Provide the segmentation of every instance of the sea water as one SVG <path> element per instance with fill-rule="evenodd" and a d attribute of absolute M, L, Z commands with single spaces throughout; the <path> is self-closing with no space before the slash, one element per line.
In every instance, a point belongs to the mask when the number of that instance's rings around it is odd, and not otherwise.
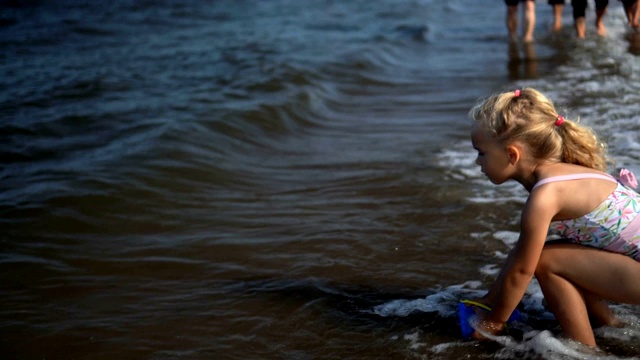
<path fill-rule="evenodd" d="M 610 33 L 605 39 L 594 36 L 593 13 L 588 13 L 588 38 L 578 42 L 573 33 L 570 6 L 565 9 L 563 31 L 551 33 L 551 8 L 539 0 L 535 43 L 509 43 L 504 24 L 504 3 L 499 1 L 454 0 L 334 1 L 328 0 L 108 1 L 0 1 L 0 302 L 0 352 L 5 358 L 132 359 L 391 359 L 523 358 L 538 359 L 627 359 L 640 356 L 638 307 L 614 304 L 614 310 L 630 325 L 622 329 L 597 329 L 598 344 L 607 354 L 585 354 L 582 348 L 562 338 L 553 316 L 546 311 L 538 285 L 532 282 L 523 301 L 523 324 L 518 337 L 499 337 L 488 344 L 462 340 L 455 315 L 459 299 L 483 295 L 518 236 L 518 217 L 527 193 L 517 184 L 492 185 L 478 170 L 469 138 L 468 108 L 493 92 L 533 86 L 552 97 L 565 118 L 577 119 L 594 128 L 608 144 L 616 165 L 640 173 L 640 66 L 638 34 L 628 32 L 620 2 L 612 1 L 605 22 Z"/>

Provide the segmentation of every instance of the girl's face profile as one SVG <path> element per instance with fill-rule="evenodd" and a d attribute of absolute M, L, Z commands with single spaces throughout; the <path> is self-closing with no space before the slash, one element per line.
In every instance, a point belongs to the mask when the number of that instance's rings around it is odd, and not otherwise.
<path fill-rule="evenodd" d="M 481 171 L 487 176 L 492 183 L 496 184 L 500 184 L 508 180 L 506 169 L 509 163 L 508 155 L 504 146 L 495 138 L 489 135 L 477 122 L 473 127 L 471 133 L 471 139 L 473 147 L 477 152 L 477 157 L 475 163 L 481 167 Z"/>

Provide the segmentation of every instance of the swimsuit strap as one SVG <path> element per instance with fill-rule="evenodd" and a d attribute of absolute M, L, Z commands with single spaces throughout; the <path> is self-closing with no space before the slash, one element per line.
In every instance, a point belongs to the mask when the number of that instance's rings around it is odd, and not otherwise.
<path fill-rule="evenodd" d="M 556 176 L 543 179 L 536 183 L 532 189 L 532 192 L 536 188 L 542 185 L 553 182 L 583 179 L 599 179 L 608 180 L 614 182 L 618 182 L 615 178 L 609 175 L 598 174 L 592 173 L 578 173 L 580 174 L 575 174 Z"/>

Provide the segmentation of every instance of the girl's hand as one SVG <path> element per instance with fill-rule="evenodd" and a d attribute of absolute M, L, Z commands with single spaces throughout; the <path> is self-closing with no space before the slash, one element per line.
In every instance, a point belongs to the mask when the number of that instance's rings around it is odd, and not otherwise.
<path fill-rule="evenodd" d="M 488 318 L 489 313 L 485 312 L 477 312 L 477 319 L 476 330 L 471 337 L 477 340 L 489 340 L 484 334 L 491 335 L 500 335 L 504 330 L 504 323 L 498 322 L 494 322 Z"/>

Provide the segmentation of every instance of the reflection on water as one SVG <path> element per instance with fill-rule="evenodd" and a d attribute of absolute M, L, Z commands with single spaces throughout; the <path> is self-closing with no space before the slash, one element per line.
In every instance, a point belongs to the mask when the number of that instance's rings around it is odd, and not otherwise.
<path fill-rule="evenodd" d="M 510 80 L 529 79 L 535 79 L 539 77 L 538 70 L 538 59 L 534 42 L 526 42 L 521 44 L 517 42 L 511 41 L 508 47 L 508 62 L 507 64 Z"/>
<path fill-rule="evenodd" d="M 640 55 L 640 31 L 630 31 L 626 34 L 625 39 L 627 40 L 628 44 L 628 52 L 634 55 Z"/>

